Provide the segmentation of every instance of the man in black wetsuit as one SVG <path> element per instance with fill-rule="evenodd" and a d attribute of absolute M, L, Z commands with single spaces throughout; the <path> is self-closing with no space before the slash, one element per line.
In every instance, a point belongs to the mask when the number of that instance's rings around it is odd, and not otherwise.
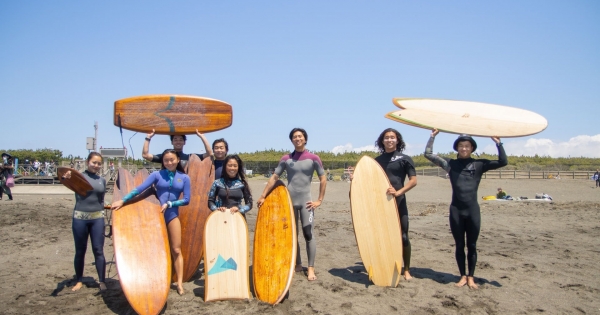
<path fill-rule="evenodd" d="M 434 140 L 439 131 L 434 128 L 425 150 L 425 157 L 448 172 L 453 191 L 449 217 L 451 230 L 455 241 L 456 247 L 455 255 L 461 276 L 460 280 L 456 285 L 460 287 L 466 284 L 473 289 L 477 289 L 474 279 L 474 273 L 477 260 L 476 245 L 480 230 L 481 223 L 480 210 L 477 200 L 477 191 L 482 175 L 489 170 L 493 170 L 507 165 L 508 161 L 503 147 L 498 136 L 491 139 L 497 144 L 499 160 L 472 159 L 470 154 L 476 150 L 477 145 L 471 136 L 462 135 L 455 141 L 453 147 L 458 153 L 457 159 L 452 159 L 440 157 L 432 153 Z M 465 270 L 465 233 L 468 252 L 467 258 L 468 264 L 468 275 Z"/>
<path fill-rule="evenodd" d="M 182 167 L 187 171 L 186 165 L 190 155 L 183 152 L 183 148 L 186 143 L 187 138 L 186 135 L 170 135 L 171 142 L 175 151 L 178 152 Z M 147 134 L 143 147 L 142 156 L 145 159 L 151 162 L 158 163 L 162 163 L 162 154 L 153 154 L 149 153 L 149 148 L 150 142 L 155 133 L 154 128 L 152 132 Z M 206 153 L 202 154 L 195 154 L 202 160 L 205 158 L 213 156 L 213 152 L 207 140 L 203 134 L 196 130 L 197 135 L 202 141 L 204 145 Z"/>

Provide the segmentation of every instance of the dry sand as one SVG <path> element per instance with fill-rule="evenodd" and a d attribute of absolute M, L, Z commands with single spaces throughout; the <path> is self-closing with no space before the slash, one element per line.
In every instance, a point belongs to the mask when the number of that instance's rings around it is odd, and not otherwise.
<path fill-rule="evenodd" d="M 478 245 L 476 280 L 481 289 L 458 288 L 453 285 L 458 279 L 452 238 L 448 223 L 448 206 L 451 192 L 448 180 L 432 177 L 419 177 L 418 186 L 407 195 L 410 215 L 410 237 L 412 245 L 411 281 L 402 281 L 397 288 L 378 287 L 370 284 L 361 262 L 353 231 L 348 194 L 349 184 L 345 182 L 328 182 L 325 202 L 316 212 L 317 282 L 308 282 L 304 274 L 298 273 L 294 276 L 288 298 L 278 305 L 271 306 L 255 300 L 239 301 L 204 302 L 204 281 L 200 273 L 190 282 L 184 284 L 187 293 L 181 297 L 172 289 L 163 314 L 310 314 L 384 314 L 393 313 L 416 314 L 600 314 L 600 286 L 598 260 L 600 253 L 600 190 L 595 188 L 592 181 L 564 180 L 482 180 L 479 195 L 493 194 L 500 186 L 510 195 L 531 197 L 543 192 L 554 197 L 554 202 L 481 202 L 482 227 Z M 107 261 L 107 293 L 98 294 L 93 256 L 88 246 L 83 290 L 72 292 L 74 246 L 71 231 L 71 213 L 75 198 L 70 195 L 15 195 L 15 201 L 0 201 L 0 314 L 134 314 L 120 288 L 116 271 L 111 240 L 107 239 L 105 249 Z M 263 177 L 251 180 L 254 197 L 259 197 L 266 181 Z M 255 207 L 248 215 L 251 244 L 257 211 Z M 300 235 L 303 261 L 307 262 L 303 239 Z M 312 188 L 314 197 L 319 185 L 315 183 Z"/>

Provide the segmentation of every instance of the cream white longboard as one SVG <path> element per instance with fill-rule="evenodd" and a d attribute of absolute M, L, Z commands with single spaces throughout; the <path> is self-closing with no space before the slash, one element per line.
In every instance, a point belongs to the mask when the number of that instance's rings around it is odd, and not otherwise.
<path fill-rule="evenodd" d="M 391 186 L 383 168 L 372 158 L 364 155 L 359 161 L 354 171 L 353 180 L 351 184 L 351 214 L 360 255 L 371 280 L 375 285 L 396 287 L 399 283 L 401 276 L 402 260 L 402 237 L 399 216 L 394 198 L 386 194 L 386 190 Z"/>
<path fill-rule="evenodd" d="M 443 132 L 476 136 L 518 137 L 531 135 L 544 131 L 548 124 L 547 120 L 539 114 L 523 109 L 499 105 L 462 101 L 431 99 L 419 99 L 393 98 L 394 105 L 402 109 L 387 113 L 385 117 L 392 120 L 409 125 L 426 129 L 436 128 Z"/>

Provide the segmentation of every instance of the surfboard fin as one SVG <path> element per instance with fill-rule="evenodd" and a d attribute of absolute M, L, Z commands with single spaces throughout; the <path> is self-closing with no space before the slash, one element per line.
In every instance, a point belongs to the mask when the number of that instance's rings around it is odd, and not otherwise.
<path fill-rule="evenodd" d="M 369 266 L 366 268 L 367 270 L 369 281 L 373 282 L 372 281 L 373 277 L 373 273 L 372 266 Z"/>

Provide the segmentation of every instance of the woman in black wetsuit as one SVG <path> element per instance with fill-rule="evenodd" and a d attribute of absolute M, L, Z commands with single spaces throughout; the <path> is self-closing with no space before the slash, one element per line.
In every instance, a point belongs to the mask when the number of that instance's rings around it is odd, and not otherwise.
<path fill-rule="evenodd" d="M 211 211 L 228 211 L 232 213 L 239 212 L 245 217 L 245 213 L 252 209 L 252 197 L 249 186 L 246 180 L 243 162 L 238 155 L 228 155 L 223 162 L 223 170 L 221 174 L 221 178 L 215 179 L 209 192 L 208 204 Z M 244 205 L 241 204 L 243 199 Z"/>
<path fill-rule="evenodd" d="M 388 128 L 383 131 L 379 136 L 375 144 L 381 154 L 374 159 L 382 166 L 391 184 L 385 193 L 394 196 L 397 206 L 400 218 L 403 247 L 403 257 L 404 265 L 403 274 L 406 281 L 412 278 L 409 271 L 411 252 L 411 246 L 408 235 L 409 221 L 407 205 L 405 193 L 417 185 L 417 178 L 414 163 L 410 157 L 402 153 L 405 147 L 405 144 L 400 133 L 396 129 Z M 408 175 L 409 180 L 407 184 L 403 183 Z"/>
<path fill-rule="evenodd" d="M 477 260 L 476 245 L 480 230 L 481 219 L 479 205 L 477 201 L 477 191 L 483 173 L 505 166 L 509 163 L 503 147 L 499 137 L 492 137 L 498 148 L 498 160 L 472 159 L 470 154 L 476 150 L 477 145 L 473 138 L 467 135 L 460 135 L 454 143 L 453 147 L 458 153 L 457 159 L 452 159 L 440 157 L 432 153 L 434 140 L 439 131 L 434 128 L 425 150 L 425 157 L 432 162 L 442 168 L 448 173 L 453 192 L 449 216 L 450 226 L 456 245 L 455 254 L 461 277 L 456 285 L 460 287 L 466 284 L 473 289 L 477 289 L 474 279 L 474 273 Z M 464 248 L 466 243 L 468 250 L 467 258 L 468 264 L 468 275 L 465 271 L 465 255 Z"/>

